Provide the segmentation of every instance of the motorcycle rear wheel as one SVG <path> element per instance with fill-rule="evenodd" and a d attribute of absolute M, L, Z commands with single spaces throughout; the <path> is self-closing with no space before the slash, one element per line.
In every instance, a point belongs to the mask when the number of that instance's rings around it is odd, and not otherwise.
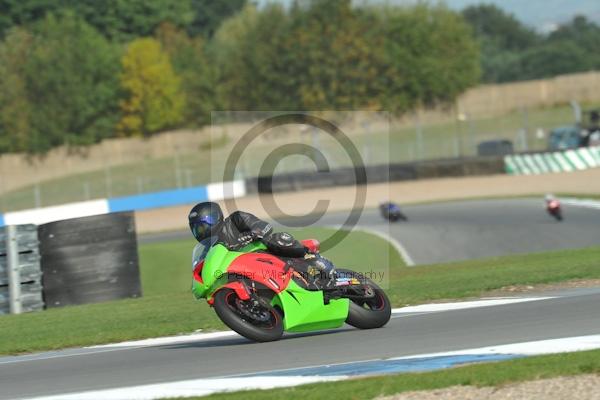
<path fill-rule="evenodd" d="M 253 341 L 262 342 L 277 341 L 283 334 L 283 324 L 282 317 L 279 311 L 273 307 L 260 305 L 259 313 L 265 320 L 253 318 L 249 312 L 244 313 L 245 308 L 249 301 L 241 301 L 233 289 L 226 288 L 220 290 L 215 294 L 213 306 L 221 321 L 231 329 L 243 336 Z"/>

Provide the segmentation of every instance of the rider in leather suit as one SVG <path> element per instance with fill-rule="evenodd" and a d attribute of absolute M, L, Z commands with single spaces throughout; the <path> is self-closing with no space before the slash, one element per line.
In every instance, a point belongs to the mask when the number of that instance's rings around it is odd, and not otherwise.
<path fill-rule="evenodd" d="M 221 244 L 233 251 L 238 250 L 256 240 L 261 240 L 272 254 L 290 259 L 290 263 L 296 270 L 305 271 L 310 275 L 310 271 L 314 271 L 315 282 L 318 274 L 328 278 L 334 266 L 329 261 L 317 254 L 309 253 L 303 245 L 286 232 L 274 233 L 271 224 L 256 217 L 252 214 L 240 211 L 235 211 L 225 219 L 218 203 L 208 202 L 202 202 L 193 207 L 188 216 L 189 225 L 193 235 L 207 249 L 217 243 Z M 312 284 L 312 279 L 307 279 Z"/>

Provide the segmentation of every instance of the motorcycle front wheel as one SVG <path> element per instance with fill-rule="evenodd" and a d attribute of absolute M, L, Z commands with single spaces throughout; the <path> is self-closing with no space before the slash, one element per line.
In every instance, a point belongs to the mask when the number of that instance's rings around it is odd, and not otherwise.
<path fill-rule="evenodd" d="M 273 307 L 261 304 L 254 304 L 253 299 L 242 301 L 237 295 L 233 289 L 226 288 L 220 290 L 215 294 L 213 306 L 220 319 L 224 323 L 231 329 L 243 336 L 251 340 L 259 342 L 264 342 L 275 341 L 281 338 L 283 331 L 283 324 L 282 317 L 279 311 Z"/>
<path fill-rule="evenodd" d="M 371 280 L 365 277 L 365 284 L 362 289 L 366 292 L 369 291 L 372 296 L 363 298 L 352 298 L 349 305 L 349 312 L 345 323 L 360 329 L 370 329 L 379 328 L 387 324 L 391 317 L 391 303 L 385 292 L 376 284 Z M 343 274 L 350 274 L 349 277 L 357 274 L 349 270 L 337 270 Z"/>

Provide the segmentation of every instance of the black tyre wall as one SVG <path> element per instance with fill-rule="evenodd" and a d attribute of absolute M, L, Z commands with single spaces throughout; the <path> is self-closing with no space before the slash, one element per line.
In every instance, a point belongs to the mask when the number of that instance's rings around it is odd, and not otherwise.
<path fill-rule="evenodd" d="M 141 296 L 136 234 L 133 213 L 123 212 L 59 221 L 41 225 L 38 231 L 40 243 L 41 265 L 43 275 L 44 299 L 48 308 L 113 300 Z"/>

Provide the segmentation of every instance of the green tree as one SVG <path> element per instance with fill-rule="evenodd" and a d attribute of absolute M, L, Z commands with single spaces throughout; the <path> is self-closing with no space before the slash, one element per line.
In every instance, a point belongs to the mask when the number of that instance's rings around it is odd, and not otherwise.
<path fill-rule="evenodd" d="M 527 27 L 512 15 L 491 4 L 478 4 L 466 8 L 462 11 L 462 15 L 472 28 L 477 38 L 485 38 L 493 42 L 496 47 L 503 50 L 520 50 L 538 44 L 541 40 L 540 36 L 531 29 Z"/>
<path fill-rule="evenodd" d="M 162 129 L 174 127 L 181 123 L 184 115 L 185 99 L 180 87 L 180 79 L 173 70 L 168 54 L 164 52 L 157 40 L 150 38 L 135 39 L 128 46 L 126 52 L 122 58 L 122 64 L 121 85 L 127 94 L 126 99 L 122 101 L 121 108 L 123 115 L 118 125 L 118 132 L 124 136 L 139 135 L 147 136 Z"/>
<path fill-rule="evenodd" d="M 353 7 L 349 0 L 315 0 L 301 5 L 294 3 L 288 12 L 276 4 L 259 9 L 249 5 L 240 13 L 224 22 L 214 37 L 212 49 L 219 74 L 219 93 L 226 108 L 251 110 L 278 109 L 388 109 L 399 113 L 417 105 L 451 101 L 461 92 L 478 81 L 479 73 L 477 46 L 468 27 L 459 15 L 443 7 L 418 6 L 405 8 Z"/>
<path fill-rule="evenodd" d="M 598 59 L 595 53 L 591 55 L 576 42 L 568 40 L 560 40 L 535 47 L 524 52 L 518 61 L 518 65 L 514 69 L 520 71 L 518 76 L 508 77 L 512 80 L 537 79 L 551 77 L 564 74 L 587 71 L 593 69 L 594 58 Z"/>
<path fill-rule="evenodd" d="M 71 13 L 82 18 L 106 37 L 124 42 L 137 37 L 151 35 L 161 22 L 169 22 L 179 27 L 188 28 L 196 16 L 192 8 L 191 0 L 43 0 L 0 0 L 0 35 L 12 26 L 27 25 L 44 19 L 48 14 L 61 15 L 65 13 Z"/>
<path fill-rule="evenodd" d="M 161 23 L 168 22 L 178 27 L 186 28 L 192 23 L 194 16 L 190 0 L 93 0 L 61 0 L 66 8 L 72 9 L 107 37 L 123 42 L 132 40 L 139 37 L 151 36 Z"/>
<path fill-rule="evenodd" d="M 193 19 L 188 27 L 188 33 L 193 36 L 201 35 L 207 37 L 211 37 L 225 19 L 239 12 L 243 9 L 247 2 L 246 0 L 221 0 L 217 1 L 211 0 L 191 0 L 191 5 L 194 15 Z"/>
<path fill-rule="evenodd" d="M 70 144 L 90 144 L 112 135 L 117 117 L 118 105 L 118 96 L 119 48 L 110 43 L 92 27 L 76 16 L 70 14 L 59 17 L 49 15 L 34 27 L 32 45 L 23 69 L 28 100 L 30 105 L 31 151 L 44 151 L 66 142 Z"/>
<path fill-rule="evenodd" d="M 255 6 L 247 5 L 241 12 L 223 22 L 214 37 L 209 49 L 209 54 L 215 64 L 217 72 L 217 90 L 218 102 L 227 110 L 254 110 L 253 102 L 259 100 L 252 89 L 253 83 L 259 83 L 253 73 L 252 50 L 246 47 L 252 43 L 250 37 L 257 28 L 259 13 Z"/>
<path fill-rule="evenodd" d="M 33 1 L 13 0 L 0 0 L 0 37 L 4 36 L 11 28 L 18 26 L 27 25 L 44 19 L 50 13 L 54 13 L 60 9 L 62 0 L 37 0 Z"/>
<path fill-rule="evenodd" d="M 559 28 L 550 34 L 546 42 L 548 44 L 556 44 L 564 48 L 567 41 L 578 47 L 585 53 L 583 65 L 586 65 L 586 70 L 593 69 L 600 69 L 600 26 L 583 16 L 576 16 L 569 22 L 560 26 Z M 574 65 L 573 71 L 582 70 Z M 567 61 L 560 60 L 560 63 L 564 65 Z M 565 58 L 569 56 L 565 53 Z"/>
<path fill-rule="evenodd" d="M 168 23 L 164 23 L 158 29 L 155 35 L 160 42 L 162 47 L 169 56 L 175 71 L 181 78 L 182 88 L 186 101 L 186 106 L 184 112 L 184 120 L 187 125 L 200 126 L 210 121 L 210 112 L 217 108 L 216 101 L 215 86 L 216 72 L 213 64 L 209 62 L 206 52 L 205 41 L 200 37 L 191 38 L 183 31 Z"/>
<path fill-rule="evenodd" d="M 502 82 L 517 79 L 522 76 L 521 59 L 523 52 L 540 44 L 543 38 L 527 27 L 513 16 L 494 5 L 488 4 L 481 4 L 468 7 L 463 10 L 462 14 L 467 22 L 472 28 L 481 48 L 482 79 L 486 82 Z"/>
<path fill-rule="evenodd" d="M 432 105 L 451 102 L 461 93 L 478 82 L 480 72 L 478 47 L 471 35 L 470 29 L 464 22 L 460 16 L 443 6 L 418 5 L 414 7 L 385 9 L 383 15 L 384 20 L 381 37 L 384 37 L 383 63 L 385 67 L 381 75 L 382 102 L 385 108 L 397 112 L 401 112 L 419 105 Z"/>
<path fill-rule="evenodd" d="M 30 33 L 20 28 L 13 28 L 7 35 L 4 42 L 0 44 L 0 152 L 21 152 L 29 150 L 31 137 L 30 116 L 30 104 L 28 98 L 26 83 L 23 70 L 30 53 L 33 39 Z"/>
<path fill-rule="evenodd" d="M 378 22 L 373 15 L 362 9 L 353 8 L 349 0 L 336 0 L 332 1 L 316 0 L 311 2 L 309 8 L 296 7 L 291 11 L 292 26 L 287 39 L 290 52 L 290 74 L 298 81 L 297 85 L 302 106 L 307 109 L 319 109 L 326 108 L 341 109 L 380 108 L 376 92 L 376 79 L 381 66 L 381 41 L 374 29 Z"/>

